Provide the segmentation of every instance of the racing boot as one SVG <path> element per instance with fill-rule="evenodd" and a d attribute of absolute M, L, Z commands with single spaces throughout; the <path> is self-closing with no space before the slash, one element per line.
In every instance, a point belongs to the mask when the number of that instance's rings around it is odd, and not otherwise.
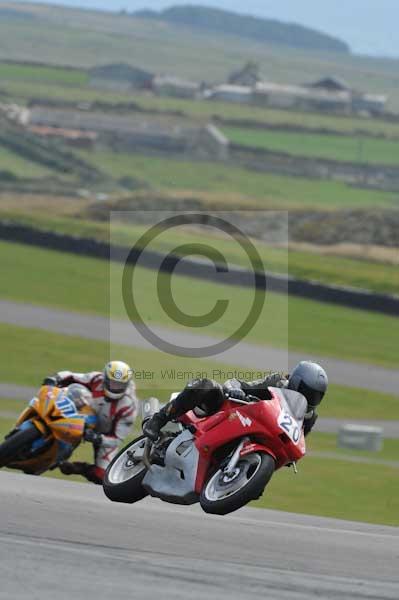
<path fill-rule="evenodd" d="M 86 470 L 89 465 L 83 462 L 71 462 L 65 461 L 57 465 L 62 473 L 67 476 L 72 475 L 84 475 Z"/>
<path fill-rule="evenodd" d="M 142 427 L 144 435 L 154 442 L 159 438 L 161 428 L 169 422 L 181 416 L 195 407 L 200 406 L 204 408 L 207 415 L 219 409 L 224 399 L 223 391 L 220 385 L 212 380 L 205 378 L 195 380 L 188 383 L 182 392 L 149 419 L 144 422 Z"/>
<path fill-rule="evenodd" d="M 87 463 L 83 462 L 68 462 L 66 461 L 59 464 L 58 467 L 64 475 L 80 475 L 84 477 L 89 481 L 98 485 L 102 484 L 104 473 L 103 469 Z"/>

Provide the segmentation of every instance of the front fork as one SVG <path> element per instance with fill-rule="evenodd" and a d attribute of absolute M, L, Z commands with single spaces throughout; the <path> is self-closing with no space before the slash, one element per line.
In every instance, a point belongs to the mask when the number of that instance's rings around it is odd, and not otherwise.
<path fill-rule="evenodd" d="M 264 447 L 257 444 L 253 444 L 249 437 L 244 437 L 232 455 L 223 471 L 228 475 L 231 475 L 235 468 L 241 456 L 246 454 L 249 452 L 259 451 L 265 453 L 265 452 L 271 456 L 276 460 L 276 458 L 271 451 Z M 295 475 L 298 474 L 297 464 L 296 460 L 286 465 L 288 467 L 292 467 Z M 250 447 L 245 448 L 247 442 Z"/>
<path fill-rule="evenodd" d="M 242 439 L 242 440 L 239 444 L 236 449 L 233 453 L 228 463 L 224 469 L 224 473 L 229 476 L 233 475 L 234 471 L 239 460 L 241 455 L 242 450 L 245 444 L 249 441 L 249 437 L 247 437 Z"/>

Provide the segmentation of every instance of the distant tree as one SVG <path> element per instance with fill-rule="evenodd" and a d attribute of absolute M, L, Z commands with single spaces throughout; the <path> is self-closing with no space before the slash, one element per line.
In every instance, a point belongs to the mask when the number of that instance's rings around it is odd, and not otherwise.
<path fill-rule="evenodd" d="M 198 6 L 176 6 L 157 12 L 149 10 L 142 10 L 135 13 L 135 15 L 144 18 L 161 20 L 209 31 L 216 31 L 226 34 L 230 34 L 243 37 L 270 44 L 276 44 L 309 50 L 340 53 L 350 53 L 350 48 L 346 43 L 337 38 L 298 24 L 284 23 L 279 21 L 263 19 L 247 15 L 241 15 L 228 11 Z"/>

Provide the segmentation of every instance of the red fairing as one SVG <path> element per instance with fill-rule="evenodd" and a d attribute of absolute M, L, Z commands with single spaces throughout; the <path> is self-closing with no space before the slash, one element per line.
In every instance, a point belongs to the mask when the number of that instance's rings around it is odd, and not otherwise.
<path fill-rule="evenodd" d="M 271 388 L 272 399 L 248 404 L 237 404 L 230 400 L 226 400 L 220 411 L 214 415 L 204 418 L 199 418 L 192 412 L 187 413 L 181 420 L 187 425 L 191 424 L 195 425 L 196 446 L 200 455 L 195 488 L 197 493 L 201 491 L 212 467 L 216 462 L 213 456 L 217 450 L 235 441 L 248 437 L 248 442 L 243 446 L 241 456 L 254 452 L 263 452 L 272 456 L 276 463 L 276 469 L 280 468 L 289 463 L 298 461 L 304 456 L 306 449 L 303 432 L 291 418 L 292 428 L 288 427 L 285 420 L 284 404 L 279 396 L 279 391 Z"/>

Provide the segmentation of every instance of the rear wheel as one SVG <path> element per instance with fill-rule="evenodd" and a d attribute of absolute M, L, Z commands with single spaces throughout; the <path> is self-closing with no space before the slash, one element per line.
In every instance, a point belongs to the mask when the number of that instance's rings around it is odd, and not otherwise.
<path fill-rule="evenodd" d="M 32 443 L 37 439 L 41 437 L 41 433 L 32 425 L 31 427 L 21 430 L 17 430 L 8 437 L 0 446 L 0 468 L 19 460 L 22 453 L 29 450 Z"/>
<path fill-rule="evenodd" d="M 144 436 L 135 440 L 121 451 L 112 461 L 106 471 L 103 482 L 103 487 L 105 495 L 113 502 L 132 503 L 137 502 L 149 494 L 142 486 L 142 481 L 147 471 L 146 467 L 141 460 L 146 440 Z"/>
<path fill-rule="evenodd" d="M 206 483 L 201 493 L 200 500 L 201 506 L 205 512 L 213 514 L 224 515 L 228 514 L 244 506 L 251 501 L 260 497 L 263 493 L 264 489 L 274 473 L 275 467 L 275 461 L 270 455 L 262 453 L 251 453 L 241 458 L 238 462 L 233 472 L 228 474 L 222 469 L 216 470 L 210 477 Z"/>

